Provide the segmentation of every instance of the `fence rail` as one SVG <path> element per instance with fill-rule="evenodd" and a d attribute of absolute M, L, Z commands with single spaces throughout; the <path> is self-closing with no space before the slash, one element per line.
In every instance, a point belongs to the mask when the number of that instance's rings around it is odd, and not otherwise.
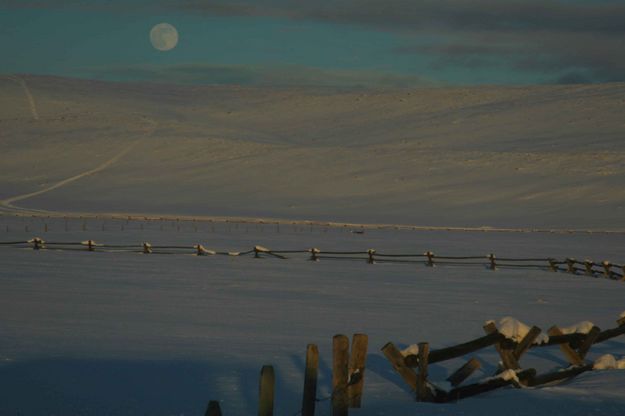
<path fill-rule="evenodd" d="M 484 326 L 485 336 L 457 345 L 430 351 L 428 342 L 419 343 L 415 353 L 413 347 L 411 352 L 402 353 L 391 341 L 381 348 L 388 361 L 416 395 L 418 401 L 443 403 L 462 399 L 510 385 L 518 387 L 528 386 L 533 387 L 571 378 L 579 374 L 596 369 L 596 364 L 587 361 L 586 357 L 592 346 L 625 334 L 625 316 L 617 320 L 617 327 L 602 331 L 594 325 L 588 331 L 565 334 L 556 326 L 549 328 L 547 340 L 538 340 L 541 329 L 535 326 L 528 329 L 520 339 L 513 339 L 499 331 L 493 321 Z M 482 365 L 473 357 L 446 379 L 453 387 L 449 390 L 445 390 L 429 380 L 427 369 L 428 365 L 461 357 L 491 346 L 495 347 L 501 359 L 497 373 L 486 379 L 471 384 L 460 386 Z M 558 345 L 570 366 L 540 374 L 534 368 L 522 369 L 520 363 L 522 356 L 531 349 Z"/>
<path fill-rule="evenodd" d="M 492 270 L 514 268 L 522 269 L 527 268 L 557 272 L 565 272 L 577 275 L 584 275 L 597 278 L 602 277 L 614 280 L 625 281 L 625 265 L 617 264 L 607 261 L 595 262 L 588 259 L 581 261 L 573 258 L 557 259 L 550 257 L 538 257 L 522 258 L 504 257 L 498 258 L 495 254 L 462 256 L 437 255 L 430 251 L 423 253 L 386 253 L 372 249 L 357 251 L 343 251 L 331 250 L 327 251 L 317 248 L 276 250 L 256 245 L 251 249 L 243 251 L 229 251 L 208 249 L 201 244 L 187 245 L 168 244 L 164 245 L 153 245 L 148 242 L 137 244 L 104 244 L 89 240 L 79 242 L 75 241 L 45 241 L 41 238 L 35 237 L 29 240 L 0 242 L 0 248 L 10 248 L 42 250 L 60 250 L 119 253 L 123 252 L 149 254 L 169 254 L 207 256 L 244 256 L 254 254 L 254 258 L 270 257 L 284 260 L 299 255 L 305 255 L 310 261 L 336 260 L 365 261 L 370 264 L 381 263 L 395 263 L 422 264 L 429 267 L 441 266 L 479 266 Z"/>

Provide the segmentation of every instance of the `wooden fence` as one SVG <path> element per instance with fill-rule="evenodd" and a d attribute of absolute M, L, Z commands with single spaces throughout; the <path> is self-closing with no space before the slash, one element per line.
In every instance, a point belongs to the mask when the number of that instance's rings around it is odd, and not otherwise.
<path fill-rule="evenodd" d="M 586 359 L 592 346 L 625 334 L 625 316 L 617 320 L 617 327 L 603 331 L 594 325 L 588 332 L 564 334 L 559 327 L 553 326 L 548 331 L 548 337 L 538 338 L 542 330 L 534 325 L 517 341 L 507 337 L 498 330 L 494 322 L 487 322 L 483 328 L 486 335 L 458 345 L 432 350 L 427 342 L 418 343 L 418 352 L 403 354 L 391 341 L 380 349 L 391 365 L 413 392 L 416 401 L 438 403 L 452 402 L 508 386 L 521 387 L 534 387 L 565 380 L 595 369 L 595 364 Z M 314 416 L 318 403 L 329 402 L 333 416 L 348 416 L 349 409 L 363 407 L 363 400 L 368 341 L 368 336 L 364 334 L 353 334 L 351 345 L 348 336 L 338 334 L 332 338 L 332 391 L 330 395 L 319 398 L 317 392 L 319 354 L 317 344 L 307 345 L 301 408 L 288 415 L 297 416 Z M 495 347 L 501 360 L 496 373 L 492 376 L 470 384 L 463 383 L 483 365 L 474 356 L 445 379 L 453 388 L 445 390 L 430 379 L 428 368 L 433 364 L 465 356 L 488 347 Z M 536 348 L 554 347 L 558 346 L 570 366 L 540 374 L 533 368 L 522 369 L 521 360 L 525 354 Z M 274 412 L 274 393 L 275 377 L 273 367 L 265 364 L 260 371 L 258 416 L 272 416 Z M 210 400 L 204 416 L 221 416 L 222 412 L 218 401 Z"/>
<path fill-rule="evenodd" d="M 614 280 L 625 280 L 625 265 L 615 264 L 608 261 L 597 262 L 587 259 L 581 261 L 573 258 L 559 259 L 550 257 L 528 258 L 498 257 L 494 254 L 465 256 L 450 256 L 438 255 L 431 251 L 420 254 L 416 253 L 386 253 L 373 249 L 354 251 L 328 251 L 317 248 L 286 250 L 276 250 L 257 245 L 246 251 L 226 251 L 207 248 L 203 244 L 187 245 L 153 245 L 148 242 L 137 244 L 102 244 L 90 239 L 80 242 L 45 241 L 41 238 L 35 237 L 26 241 L 10 241 L 0 242 L 0 247 L 31 248 L 38 250 L 70 250 L 118 253 L 123 252 L 149 254 L 173 254 L 205 256 L 223 255 L 228 256 L 244 256 L 253 254 L 255 258 L 270 257 L 284 260 L 290 257 L 303 256 L 311 261 L 330 260 L 342 260 L 363 261 L 369 264 L 382 263 L 396 263 L 419 264 L 431 267 L 439 266 L 484 267 L 491 270 L 504 269 L 532 269 L 608 278 Z"/>
<path fill-rule="evenodd" d="M 500 333 L 492 321 L 484 326 L 485 336 L 457 345 L 436 350 L 430 350 L 428 342 L 418 343 L 418 353 L 404 356 L 390 341 L 381 350 L 393 367 L 415 394 L 417 401 L 445 403 L 462 399 L 509 385 L 534 387 L 560 380 L 568 379 L 584 372 L 593 370 L 594 365 L 584 360 L 592 346 L 621 335 L 625 334 L 625 316 L 617 320 L 618 327 L 602 331 L 594 325 L 587 333 L 575 333 L 565 334 L 555 325 L 548 330 L 548 340 L 541 342 L 536 341 L 542 330 L 534 325 L 521 340 L 516 342 Z M 446 379 L 452 385 L 452 390 L 444 390 L 428 378 L 428 365 L 464 356 L 491 346 L 495 347 L 501 359 L 498 372 L 492 377 L 467 385 L 461 384 L 482 366 L 476 358 L 471 358 L 462 366 Z M 520 361 L 524 354 L 533 349 L 557 345 L 570 365 L 566 368 L 540 374 L 533 368 L 522 369 Z"/>

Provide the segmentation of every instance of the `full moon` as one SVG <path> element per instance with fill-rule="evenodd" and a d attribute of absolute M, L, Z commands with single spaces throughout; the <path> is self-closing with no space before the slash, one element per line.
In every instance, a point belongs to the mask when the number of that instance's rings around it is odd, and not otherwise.
<path fill-rule="evenodd" d="M 176 47 L 179 38 L 178 33 L 175 27 L 170 24 L 166 23 L 159 23 L 152 28 L 150 32 L 150 40 L 154 48 L 161 51 L 168 51 Z"/>

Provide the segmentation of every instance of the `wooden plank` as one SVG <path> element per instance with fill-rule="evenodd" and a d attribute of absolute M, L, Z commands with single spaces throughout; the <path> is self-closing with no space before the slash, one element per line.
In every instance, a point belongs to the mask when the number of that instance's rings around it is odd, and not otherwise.
<path fill-rule="evenodd" d="M 471 353 L 490 346 L 500 342 L 505 341 L 505 337 L 498 332 L 487 335 L 465 343 L 441 349 L 431 351 L 429 355 L 429 362 L 430 364 L 455 358 Z M 408 355 L 405 359 L 405 364 L 409 367 L 417 367 L 418 359 L 417 355 Z"/>
<path fill-rule="evenodd" d="M 586 364 L 588 365 L 576 366 L 572 367 L 565 370 L 556 371 L 535 376 L 528 380 L 528 384 L 527 385 L 532 387 L 556 381 L 562 380 L 573 377 L 584 372 L 593 370 L 593 364 Z"/>
<path fill-rule="evenodd" d="M 475 358 L 472 358 L 460 368 L 447 378 L 447 381 L 449 381 L 453 387 L 457 387 L 459 385 L 481 367 L 481 363 Z"/>
<path fill-rule="evenodd" d="M 319 355 L 317 345 L 312 344 L 307 345 L 305 375 L 303 396 L 302 405 L 302 416 L 314 416 L 316 402 L 317 386 L 318 369 Z"/>
<path fill-rule="evenodd" d="M 569 363 L 573 365 L 583 365 L 584 363 L 583 359 L 579 355 L 571 346 L 569 343 L 560 344 L 560 348 Z M 551 336 L 564 335 L 560 329 L 556 326 L 552 326 L 548 331 L 548 335 Z"/>
<path fill-rule="evenodd" d="M 365 334 L 353 334 L 349 365 L 349 374 L 348 397 L 349 407 L 354 408 L 360 408 L 361 406 L 367 353 L 368 345 L 368 336 Z"/>
<path fill-rule="evenodd" d="M 222 416 L 220 406 L 218 401 L 209 401 L 207 409 L 205 413 L 205 416 Z"/>
<path fill-rule="evenodd" d="M 335 335 L 333 339 L 333 352 L 332 405 L 332 416 L 348 416 L 348 393 L 347 395 L 348 379 L 349 349 L 349 339 L 344 335 Z"/>
<path fill-rule="evenodd" d="M 274 400 L 275 377 L 273 367 L 269 365 L 264 365 L 261 370 L 259 392 L 259 399 L 258 416 L 273 416 Z"/>
<path fill-rule="evenodd" d="M 520 368 L 518 361 L 515 357 L 513 348 L 510 348 L 504 345 L 504 343 L 500 341 L 501 342 L 496 343 L 495 346 L 501 358 L 504 369 L 516 370 Z M 484 331 L 488 334 L 499 333 L 494 323 L 490 322 L 483 327 Z"/>
<path fill-rule="evenodd" d="M 602 331 L 597 338 L 595 342 L 596 343 L 604 342 L 605 341 L 612 338 L 625 334 L 625 324 L 620 324 L 620 326 L 619 327 L 606 330 Z M 619 320 L 620 323 L 623 320 Z"/>
<path fill-rule="evenodd" d="M 446 401 L 456 401 L 490 391 L 516 383 L 515 380 L 505 380 L 502 378 L 493 378 L 484 382 L 472 384 L 456 388 L 452 390 L 447 394 Z M 534 369 L 527 369 L 517 373 L 517 377 L 522 384 L 526 384 L 534 376 L 536 372 Z"/>
<path fill-rule="evenodd" d="M 427 378 L 428 380 L 428 367 L 429 345 L 428 343 L 419 343 L 418 346 L 419 346 L 418 359 L 419 363 L 417 377 L 416 392 L 416 396 L 418 401 L 432 401 L 432 393 L 429 388 Z"/>
<path fill-rule="evenodd" d="M 416 372 L 412 369 L 406 366 L 404 362 L 404 357 L 398 349 L 390 342 L 380 348 L 384 355 L 391 364 L 395 370 L 399 373 L 402 378 L 410 388 L 416 392 L 417 376 Z"/>
<path fill-rule="evenodd" d="M 518 343 L 514 350 L 514 356 L 518 361 L 523 354 L 527 351 L 534 342 L 542 330 L 534 325 L 528 332 L 524 338 Z"/>
<path fill-rule="evenodd" d="M 577 351 L 580 357 L 584 359 L 591 347 L 595 342 L 597 338 L 601 332 L 600 328 L 596 326 L 593 326 L 586 336 L 586 337 Z"/>

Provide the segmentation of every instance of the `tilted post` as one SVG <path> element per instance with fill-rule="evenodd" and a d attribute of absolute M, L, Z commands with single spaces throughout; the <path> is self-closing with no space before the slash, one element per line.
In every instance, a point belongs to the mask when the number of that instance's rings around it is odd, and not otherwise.
<path fill-rule="evenodd" d="M 431 401 L 433 396 L 428 384 L 428 368 L 429 348 L 429 344 L 426 342 L 417 344 L 419 348 L 418 355 L 418 365 L 419 371 L 417 375 L 416 391 L 416 395 L 417 401 Z"/>

